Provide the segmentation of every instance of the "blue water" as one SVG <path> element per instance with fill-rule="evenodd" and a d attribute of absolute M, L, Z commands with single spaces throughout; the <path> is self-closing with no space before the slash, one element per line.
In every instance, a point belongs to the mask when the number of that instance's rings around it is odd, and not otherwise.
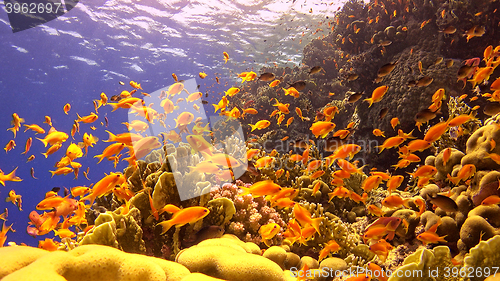
<path fill-rule="evenodd" d="M 2 100 L 0 107 L 0 146 L 4 147 L 14 136 L 8 129 L 14 112 L 25 119 L 27 124 L 38 124 L 48 131 L 48 125 L 43 123 L 45 115 L 51 116 L 54 128 L 69 134 L 77 113 L 84 116 L 95 110 L 91 100 L 97 100 L 102 91 L 109 97 L 131 89 L 127 82 L 134 80 L 141 84 L 145 92 L 151 92 L 174 83 L 171 73 L 176 73 L 180 79 L 196 78 L 202 93 L 208 92 L 207 114 L 213 114 L 212 103 L 216 103 L 221 93 L 237 82 L 235 73 L 252 69 L 256 70 L 273 62 L 281 66 L 300 65 L 303 47 L 311 40 L 328 32 L 325 17 L 334 15 L 338 5 L 316 4 L 312 1 L 179 1 L 154 2 L 150 1 L 82 1 L 73 9 L 61 17 L 42 25 L 17 33 L 12 32 L 4 6 L 0 16 L 0 91 Z M 77 159 L 83 166 L 76 181 L 73 174 L 52 177 L 48 170 L 55 170 L 54 165 L 64 154 L 70 142 L 80 143 L 84 132 L 92 133 L 101 140 L 108 139 L 106 129 L 116 134 L 126 132 L 127 111 L 123 110 L 112 112 L 110 105 L 99 108 L 99 119 L 93 124 L 82 124 L 74 140 L 70 137 L 60 150 L 46 159 L 41 153 L 47 149 L 35 137 L 44 138 L 31 131 L 24 133 L 23 127 L 15 139 L 17 146 L 7 153 L 0 151 L 0 169 L 7 173 L 18 167 L 16 175 L 22 178 L 22 182 L 6 182 L 6 186 L 0 186 L 0 214 L 6 207 L 9 212 L 7 224 L 13 224 L 16 233 L 8 233 L 7 242 L 11 241 L 35 246 L 46 237 L 53 237 L 53 232 L 36 239 L 26 234 L 28 215 L 53 187 L 70 187 L 95 183 L 103 177 L 105 172 L 121 171 L 127 166 L 124 160 L 114 169 L 112 162 L 104 160 L 98 165 L 94 155 L 99 154 L 108 145 L 100 140 L 89 152 L 89 156 Z M 22 195 L 23 211 L 4 200 L 11 189 Z M 28 155 L 22 155 L 26 140 L 33 136 L 33 144 Z M 63 106 L 68 102 L 72 105 L 68 116 L 63 113 Z M 222 51 L 229 52 L 230 61 L 224 65 Z M 199 71 L 205 71 L 209 76 L 202 81 L 198 76 Z M 322 21 L 325 31 L 312 34 Z M 90 166 L 89 181 L 81 172 Z M 25 163 L 30 154 L 37 156 L 33 162 Z M 107 128 L 101 124 L 106 116 L 110 122 Z M 33 166 L 37 180 L 29 175 Z M 214 76 L 220 77 L 220 84 L 215 83 Z M 96 126 L 96 131 L 90 130 L 90 126 Z M 125 82 L 125 86 L 120 85 L 119 81 Z"/>

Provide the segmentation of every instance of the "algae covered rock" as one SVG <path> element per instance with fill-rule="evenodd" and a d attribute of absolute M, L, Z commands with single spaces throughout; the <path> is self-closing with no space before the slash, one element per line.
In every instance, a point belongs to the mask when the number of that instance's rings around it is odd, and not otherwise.
<path fill-rule="evenodd" d="M 448 160 L 444 166 L 443 155 L 444 150 L 441 151 L 436 157 L 434 163 L 434 165 L 438 171 L 434 178 L 437 180 L 442 180 L 446 179 L 446 175 L 451 173 L 455 165 L 460 164 L 461 159 L 466 155 L 462 152 L 454 148 L 451 148 L 451 154 Z"/>
<path fill-rule="evenodd" d="M 135 253 L 145 253 L 146 251 L 145 244 L 142 238 L 143 231 L 136 221 L 140 221 L 140 216 L 138 208 L 133 208 L 125 215 L 123 215 L 118 213 L 120 209 L 114 212 L 107 211 L 106 213 L 101 213 L 95 221 L 95 228 L 86 234 L 80 242 L 80 245 L 96 244 L 109 246 L 120 249 L 126 252 Z"/>
<path fill-rule="evenodd" d="M 203 241 L 197 245 L 181 251 L 176 257 L 176 261 L 185 266 L 192 272 L 199 272 L 217 278 L 234 281 L 253 281 L 251 280 L 259 281 L 266 280 L 270 281 L 279 280 L 284 280 L 284 275 L 280 266 L 271 260 L 256 254 L 251 254 L 254 250 L 253 247 L 245 247 L 246 243 L 234 238 L 228 238 L 226 235 L 221 238 L 216 238 Z"/>
<path fill-rule="evenodd" d="M 56 251 L 42 254 L 38 251 L 26 250 L 30 247 L 16 246 L 0 248 L 0 261 L 3 269 L 16 269 L 1 279 L 7 281 L 40 280 L 65 281 L 126 280 L 149 281 L 179 280 L 191 273 L 183 266 L 172 261 L 136 254 L 126 253 L 112 247 L 97 245 L 83 245 L 68 252 Z"/>
<path fill-rule="evenodd" d="M 456 278 L 445 277 L 446 271 L 454 266 L 451 259 L 450 249 L 446 246 L 438 246 L 431 250 L 425 249 L 419 250 L 405 258 L 403 265 L 393 272 L 388 281 L 409 281 L 413 280 L 418 281 L 451 280 L 460 280 L 459 276 Z"/>
<path fill-rule="evenodd" d="M 460 234 L 459 247 L 462 243 L 467 248 L 459 250 L 465 251 L 475 246 L 483 239 L 488 239 L 496 235 L 496 231 L 494 227 L 489 224 L 487 220 L 480 216 L 476 215 L 472 215 L 467 218 L 462 226 L 460 230 Z"/>
<path fill-rule="evenodd" d="M 500 147 L 496 146 L 492 151 L 491 148 L 491 139 L 498 143 L 500 142 L 500 130 L 498 130 L 496 125 L 487 125 L 476 130 L 468 139 L 467 144 L 466 155 L 462 158 L 461 163 L 463 165 L 470 164 L 474 164 L 477 170 L 484 170 L 499 169 L 500 165 L 494 162 L 491 158 L 487 157 L 488 153 L 493 153 L 500 154 Z"/>
<path fill-rule="evenodd" d="M 491 195 L 500 195 L 500 193 L 498 189 L 500 176 L 500 172 L 493 170 L 494 171 L 484 172 L 485 173 L 480 179 L 479 184 L 473 185 L 471 187 L 471 192 L 472 200 L 475 206 L 480 205 L 482 201 L 486 198 Z"/>
<path fill-rule="evenodd" d="M 221 197 L 222 198 L 213 199 L 208 202 L 207 207 L 210 211 L 210 218 L 212 218 L 211 224 L 214 225 L 223 226 L 228 223 L 236 212 L 236 210 L 233 202 L 227 198 Z"/>
<path fill-rule="evenodd" d="M 467 280 L 474 281 L 478 281 L 482 280 L 489 275 L 493 275 L 495 272 L 497 277 L 499 274 L 496 270 L 500 264 L 500 236 L 497 235 L 492 238 L 485 241 L 481 241 L 478 245 L 471 249 L 469 255 L 465 258 L 464 265 L 466 272 L 472 271 L 474 273 L 472 278 Z"/>

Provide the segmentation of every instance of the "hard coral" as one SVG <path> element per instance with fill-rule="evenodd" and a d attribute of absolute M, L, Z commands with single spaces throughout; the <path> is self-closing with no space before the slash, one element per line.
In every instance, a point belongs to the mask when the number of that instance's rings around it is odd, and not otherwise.
<path fill-rule="evenodd" d="M 274 244 L 278 244 L 281 240 L 281 234 L 286 225 L 283 219 L 275 209 L 270 207 L 268 202 L 262 197 L 258 197 L 254 198 L 250 195 L 239 196 L 240 190 L 237 185 L 245 185 L 239 180 L 236 184 L 226 183 L 220 187 L 216 186 L 212 188 L 210 194 L 212 199 L 225 198 L 230 199 L 234 204 L 236 210 L 226 231 L 226 233 L 233 234 L 245 241 L 259 243 L 261 238 L 258 232 L 261 226 L 270 223 L 276 223 L 281 226 L 281 231 L 272 240 Z"/>
<path fill-rule="evenodd" d="M 0 261 L 3 269 L 0 273 L 0 278 L 7 281 L 40 280 L 41 278 L 45 280 L 63 281 L 122 280 L 139 280 L 143 281 L 154 280 L 179 280 L 190 274 L 189 270 L 179 264 L 161 259 L 142 255 L 125 253 L 112 247 L 97 245 L 84 245 L 67 252 L 56 251 L 39 254 L 41 250 L 36 251 L 32 248 L 21 246 L 4 247 L 0 249 Z"/>

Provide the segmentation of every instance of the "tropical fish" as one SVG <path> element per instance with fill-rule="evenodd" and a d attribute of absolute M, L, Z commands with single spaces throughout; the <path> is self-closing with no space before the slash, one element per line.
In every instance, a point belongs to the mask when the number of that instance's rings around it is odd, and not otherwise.
<path fill-rule="evenodd" d="M 309 72 L 309 76 L 310 75 L 318 73 L 324 69 L 320 66 L 315 66 L 311 68 Z"/>
<path fill-rule="evenodd" d="M 313 123 L 310 129 L 317 139 L 320 135 L 323 139 L 324 138 L 336 127 L 335 123 L 324 121 L 320 121 Z"/>
<path fill-rule="evenodd" d="M 4 148 L 4 149 L 6 152 L 6 153 L 11 150 L 14 149 L 15 145 L 16 147 L 16 144 L 14 140 L 10 140 L 6 145 Z"/>
<path fill-rule="evenodd" d="M 347 102 L 351 104 L 354 103 L 360 99 L 364 93 L 365 92 L 354 92 L 356 93 L 352 93 L 347 99 Z"/>
<path fill-rule="evenodd" d="M 384 149 L 389 148 L 395 147 L 399 145 L 405 141 L 405 139 L 404 137 L 396 136 L 395 137 L 391 137 L 385 140 L 383 144 L 376 147 L 379 149 L 379 153 L 381 153 Z"/>
<path fill-rule="evenodd" d="M 185 208 L 175 212 L 170 220 L 164 221 L 159 224 L 162 228 L 161 236 L 165 233 L 173 226 L 180 227 L 186 224 L 191 223 L 197 222 L 198 220 L 202 219 L 210 213 L 210 212 L 207 208 L 199 206 L 196 206 Z"/>
<path fill-rule="evenodd" d="M 370 105 L 369 106 L 370 108 L 373 103 L 375 103 L 381 101 L 383 97 L 387 92 L 389 88 L 388 86 L 380 86 L 373 91 L 372 94 L 371 98 L 366 99 L 363 101 L 368 101 Z"/>
<path fill-rule="evenodd" d="M 267 82 L 273 81 L 275 79 L 275 75 L 273 73 L 268 72 L 261 74 L 258 78 L 259 80 Z"/>
<path fill-rule="evenodd" d="M 37 134 L 44 134 L 45 132 L 45 130 L 36 124 L 32 124 L 30 125 L 24 124 L 23 126 L 27 127 L 26 128 L 24 132 L 25 132 L 30 129 L 36 133 Z"/>
<path fill-rule="evenodd" d="M 281 191 L 281 187 L 270 180 L 266 180 L 264 181 L 260 181 L 255 183 L 248 188 L 240 186 L 238 186 L 244 190 L 244 192 L 239 194 L 239 196 L 243 196 L 247 194 L 252 194 L 253 198 L 254 197 L 269 195 L 273 195 Z"/>
<path fill-rule="evenodd" d="M 259 232 L 260 236 L 261 234 L 262 240 L 266 245 L 266 246 L 270 247 L 270 240 L 280 232 L 281 228 L 277 223 L 269 223 L 265 225 L 260 226 Z"/>
<path fill-rule="evenodd" d="M 319 227 L 322 221 L 323 221 L 323 217 L 316 218 L 312 218 L 310 212 L 299 204 L 295 204 L 293 209 L 293 213 L 296 220 L 300 222 L 303 227 L 304 227 L 309 224 L 310 225 L 315 229 L 317 233 L 321 233 Z"/>
<path fill-rule="evenodd" d="M 254 124 L 249 124 L 251 128 L 251 131 L 253 131 L 257 129 L 259 130 L 267 128 L 271 123 L 267 120 L 261 120 Z"/>
<path fill-rule="evenodd" d="M 321 250 L 319 254 L 318 261 L 320 261 L 327 257 L 330 253 L 336 253 L 340 248 L 339 244 L 334 240 L 329 240 L 331 241 L 328 241 L 322 250 Z"/>
<path fill-rule="evenodd" d="M 68 103 L 64 105 L 63 109 L 65 114 L 68 115 L 69 110 L 70 112 L 71 107 L 72 106 Z"/>
<path fill-rule="evenodd" d="M 95 122 L 98 118 L 98 117 L 95 113 L 91 112 L 91 114 L 86 116 L 81 117 L 77 112 L 77 116 L 79 118 L 75 121 L 80 122 L 87 123 L 91 123 Z"/>
<path fill-rule="evenodd" d="M 21 124 L 25 122 L 25 121 L 22 117 L 21 119 L 17 113 L 13 113 L 12 116 L 11 126 L 12 124 L 13 126 L 12 128 L 8 128 L 7 130 L 12 131 L 14 135 L 14 139 L 16 137 L 16 133 L 18 132 L 21 125 Z"/>
<path fill-rule="evenodd" d="M 300 94 L 297 89 L 293 87 L 289 87 L 288 89 L 282 88 L 285 93 L 285 95 L 290 95 L 296 98 L 298 98 Z"/>
<path fill-rule="evenodd" d="M 386 76 L 391 73 L 394 68 L 396 67 L 397 63 L 397 62 L 393 63 L 389 63 L 384 65 L 378 70 L 377 75 L 378 77 L 382 77 Z"/>

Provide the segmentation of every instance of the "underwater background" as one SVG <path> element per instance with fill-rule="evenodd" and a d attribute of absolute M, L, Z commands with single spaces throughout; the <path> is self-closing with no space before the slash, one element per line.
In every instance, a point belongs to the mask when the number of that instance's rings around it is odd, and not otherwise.
<path fill-rule="evenodd" d="M 84 245 L 105 245 L 124 251 L 175 261 L 191 271 L 226 280 L 307 280 L 299 276 L 290 277 L 300 269 L 307 273 L 324 268 L 343 270 L 368 267 L 372 273 L 336 276 L 335 280 L 400 280 L 401 276 L 377 276 L 373 272 L 421 272 L 423 276 L 402 276 L 407 280 L 482 280 L 496 273 L 500 264 L 500 189 L 500 124 L 500 76 L 496 68 L 500 63 L 499 2 L 491 0 L 471 1 L 439 0 L 312 1 L 84 1 L 52 21 L 14 33 L 5 2 L 0 17 L 1 55 L 0 80 L 0 141 L 6 153 L 0 153 L 0 223 L 0 246 L 14 250 L 20 244 L 52 251 L 86 251 Z M 233 253 L 249 268 L 235 273 L 223 258 L 224 243 L 247 255 Z M 330 275 L 309 280 L 334 280 Z M 214 271 L 211 262 L 223 269 Z"/>

